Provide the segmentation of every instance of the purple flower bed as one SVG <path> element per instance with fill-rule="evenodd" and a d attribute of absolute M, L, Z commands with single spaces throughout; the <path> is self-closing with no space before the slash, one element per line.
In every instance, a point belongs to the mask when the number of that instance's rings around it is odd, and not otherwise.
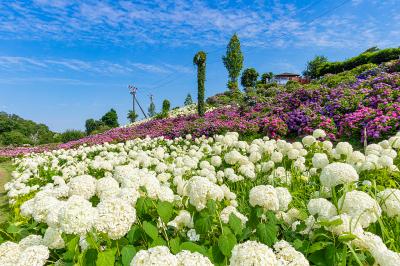
<path fill-rule="evenodd" d="M 341 85 L 335 88 L 330 89 L 324 86 L 316 88 L 301 88 L 293 92 L 281 92 L 273 99 L 272 103 L 261 103 L 245 108 L 233 107 L 224 107 L 208 112 L 203 118 L 196 115 L 181 116 L 174 118 L 157 119 L 127 128 L 116 128 L 103 133 L 86 137 L 79 140 L 53 146 L 25 147 L 0 150 L 0 156 L 10 157 L 33 152 L 41 152 L 53 149 L 69 149 L 83 144 L 92 145 L 107 142 L 125 141 L 136 138 L 153 137 L 163 136 L 167 138 L 173 138 L 190 134 L 195 137 L 204 135 L 208 136 L 229 131 L 236 131 L 242 134 L 248 134 L 261 133 L 274 138 L 300 136 L 311 133 L 315 128 L 323 128 L 331 139 L 348 138 L 358 139 L 362 141 L 365 128 L 369 139 L 378 139 L 396 133 L 400 128 L 400 72 L 392 72 L 399 68 L 391 66 L 380 70 L 370 71 L 361 74 L 353 84 Z"/>

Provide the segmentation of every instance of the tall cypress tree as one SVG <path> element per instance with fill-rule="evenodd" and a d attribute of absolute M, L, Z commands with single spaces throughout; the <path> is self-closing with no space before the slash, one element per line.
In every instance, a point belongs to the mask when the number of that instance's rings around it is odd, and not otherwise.
<path fill-rule="evenodd" d="M 204 101 L 205 93 L 205 85 L 206 65 L 206 53 L 202 51 L 200 51 L 194 56 L 193 61 L 193 63 L 197 65 L 197 73 L 198 93 L 198 112 L 199 116 L 204 116 L 205 112 L 205 105 Z"/>
<path fill-rule="evenodd" d="M 243 66 L 243 55 L 240 46 L 240 42 L 238 37 L 235 32 L 235 34 L 231 37 L 229 44 L 227 46 L 226 55 L 222 57 L 223 62 L 225 66 L 228 71 L 230 80 L 229 80 L 227 85 L 230 90 L 234 91 L 238 89 L 238 78 L 241 70 Z"/>
<path fill-rule="evenodd" d="M 155 116 L 156 112 L 156 110 L 154 109 L 156 109 L 153 99 L 152 95 L 150 98 L 150 104 L 148 110 L 148 116 L 151 117 Z"/>

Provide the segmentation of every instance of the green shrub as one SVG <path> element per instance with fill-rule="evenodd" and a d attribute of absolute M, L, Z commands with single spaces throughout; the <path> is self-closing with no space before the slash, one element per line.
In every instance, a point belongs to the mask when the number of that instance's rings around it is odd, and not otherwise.
<path fill-rule="evenodd" d="M 293 80 L 289 80 L 285 85 L 285 91 L 289 92 L 293 92 L 294 91 L 302 86 L 299 82 Z"/>
<path fill-rule="evenodd" d="M 400 54 L 400 48 L 390 48 L 372 52 L 366 52 L 341 62 L 326 62 L 319 66 L 316 72 L 316 77 L 320 77 L 328 73 L 332 74 L 336 74 L 348 70 L 350 70 L 358 66 L 369 63 L 378 64 L 389 61 L 399 58 Z"/>
<path fill-rule="evenodd" d="M 65 143 L 71 141 L 80 139 L 86 136 L 85 132 L 78 130 L 66 130 L 64 133 L 60 134 L 60 138 L 63 143 Z"/>
<path fill-rule="evenodd" d="M 322 84 L 327 86 L 331 88 L 335 87 L 340 84 L 356 82 L 357 78 L 355 78 L 363 72 L 367 70 L 373 69 L 377 67 L 377 65 L 370 63 L 369 64 L 365 64 L 357 67 L 351 70 L 340 73 L 335 75 L 329 74 L 327 74 L 318 81 L 317 84 Z"/>
<path fill-rule="evenodd" d="M 2 144 L 6 146 L 11 145 L 17 145 L 28 144 L 32 144 L 31 140 L 19 131 L 14 130 L 12 131 L 3 133 L 0 140 Z"/>

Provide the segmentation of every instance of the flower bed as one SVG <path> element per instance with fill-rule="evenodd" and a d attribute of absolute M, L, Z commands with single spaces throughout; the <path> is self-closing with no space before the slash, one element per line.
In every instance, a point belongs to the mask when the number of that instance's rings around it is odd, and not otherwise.
<path fill-rule="evenodd" d="M 168 139 L 162 137 L 137 139 L 115 144 L 104 143 L 64 150 L 56 150 L 15 159 L 17 170 L 12 174 L 13 179 L 5 185 L 13 219 L 0 230 L 0 265 L 133 265 L 291 265 L 397 265 L 400 258 L 400 214 L 399 165 L 400 133 L 378 143 L 367 145 L 365 153 L 355 150 L 347 141 L 334 145 L 323 130 L 317 129 L 297 143 L 260 137 L 250 142 L 240 141 L 238 132 L 197 138 L 191 136 Z M 209 129 L 232 127 L 248 130 L 254 124 L 242 124 L 234 119 L 237 112 L 230 109 L 217 113 L 231 118 L 219 125 L 208 124 Z M 270 125 L 279 125 L 279 122 L 264 122 Z M 210 121 L 216 117 L 210 114 Z"/>
<path fill-rule="evenodd" d="M 293 92 L 280 92 L 269 101 L 256 104 L 255 106 L 245 107 L 230 106 L 213 109 L 207 112 L 205 117 L 199 117 L 195 114 L 191 114 L 193 107 L 187 108 L 188 114 L 184 115 L 180 112 L 175 112 L 173 117 L 162 119 L 155 119 L 133 125 L 129 127 L 118 128 L 99 134 L 86 137 L 82 139 L 55 146 L 43 146 L 28 148 L 0 149 L 0 156 L 16 156 L 32 152 L 41 152 L 53 149 L 69 149 L 83 144 L 92 145 L 108 142 L 117 142 L 147 136 L 154 137 L 163 136 L 167 138 L 172 138 L 191 134 L 195 136 L 209 136 L 230 131 L 236 131 L 242 134 L 250 134 L 261 133 L 273 137 L 287 137 L 294 138 L 308 134 L 317 128 L 323 128 L 331 139 L 351 138 L 363 142 L 365 130 L 369 140 L 378 140 L 396 133 L 400 126 L 400 74 L 396 68 L 397 62 L 391 62 L 375 70 L 363 73 L 358 77 L 356 82 L 351 84 L 342 84 L 332 89 L 323 86 L 308 88 L 300 88 Z"/>

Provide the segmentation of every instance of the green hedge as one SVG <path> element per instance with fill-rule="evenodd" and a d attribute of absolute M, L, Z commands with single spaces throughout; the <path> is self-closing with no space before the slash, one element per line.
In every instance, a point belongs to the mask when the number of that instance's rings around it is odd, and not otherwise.
<path fill-rule="evenodd" d="M 350 70 L 358 66 L 369 63 L 378 64 L 392 60 L 400 58 L 400 48 L 389 48 L 385 49 L 375 52 L 367 52 L 351 58 L 341 62 L 328 62 L 321 65 L 317 70 L 317 76 L 319 77 L 329 73 L 334 74 L 340 73 L 344 71 Z"/>

